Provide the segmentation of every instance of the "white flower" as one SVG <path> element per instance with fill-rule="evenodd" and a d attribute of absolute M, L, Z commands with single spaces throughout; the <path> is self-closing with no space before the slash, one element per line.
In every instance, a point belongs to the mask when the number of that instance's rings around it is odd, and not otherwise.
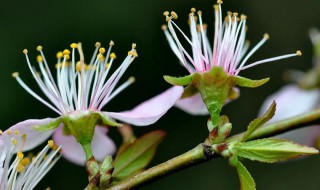
<path fill-rule="evenodd" d="M 51 139 L 48 143 L 43 149 L 40 153 L 33 157 L 25 157 L 23 153 L 18 151 L 17 155 L 15 152 L 16 149 L 23 149 L 23 147 L 19 147 L 19 145 L 23 145 L 26 141 L 25 140 L 25 134 L 21 135 L 20 136 L 20 132 L 7 130 L 2 134 L 6 137 L 0 140 L 0 190 L 33 190 L 40 181 L 54 165 L 60 157 L 61 147 L 57 147 Z M 12 162 L 10 161 L 15 154 L 16 156 Z"/>

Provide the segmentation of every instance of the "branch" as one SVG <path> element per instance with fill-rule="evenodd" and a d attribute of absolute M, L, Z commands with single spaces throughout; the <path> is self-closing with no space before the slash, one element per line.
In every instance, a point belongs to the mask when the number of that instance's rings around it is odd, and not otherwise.
<path fill-rule="evenodd" d="M 198 164 L 203 163 L 219 156 L 220 155 L 214 155 L 210 147 L 201 143 L 200 145 L 189 151 L 170 160 L 146 170 L 138 174 L 128 178 L 122 181 L 117 184 L 106 189 L 107 190 L 112 190 L 131 189 L 151 182 L 162 177 L 164 177 L 181 170 Z M 254 132 L 250 138 L 251 139 L 263 138 L 279 134 L 295 129 L 315 124 L 320 123 L 320 109 L 309 113 L 298 116 L 284 120 L 271 124 L 266 125 L 258 129 Z M 241 133 L 231 137 L 226 140 L 228 142 L 234 141 L 241 138 L 245 133 Z"/>

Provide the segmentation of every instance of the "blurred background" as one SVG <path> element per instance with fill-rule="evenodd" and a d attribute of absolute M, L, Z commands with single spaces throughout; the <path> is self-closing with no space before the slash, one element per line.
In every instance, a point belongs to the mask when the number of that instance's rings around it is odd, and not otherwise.
<path fill-rule="evenodd" d="M 106 46 L 110 40 L 114 40 L 115 44 L 114 50 L 117 54 L 116 63 L 120 63 L 124 58 L 131 47 L 132 42 L 136 43 L 139 56 L 129 68 L 122 80 L 124 81 L 130 76 L 135 76 L 137 81 L 108 104 L 104 109 L 110 111 L 119 111 L 133 108 L 137 104 L 157 94 L 170 87 L 162 78 L 163 74 L 179 76 L 187 74 L 186 70 L 178 64 L 178 60 L 171 51 L 160 27 L 166 22 L 162 14 L 165 10 L 175 10 L 180 17 L 176 22 L 184 31 L 188 31 L 187 21 L 190 8 L 194 7 L 202 10 L 204 22 L 209 24 L 209 39 L 213 38 L 213 28 L 214 14 L 212 6 L 215 0 L 108 0 L 80 1 L 70 0 L 40 1 L 30 0 L 28 1 L 1 1 L 0 12 L 0 51 L 1 63 L 0 88 L 1 106 L 0 113 L 2 130 L 20 121 L 32 118 L 58 117 L 57 115 L 24 91 L 11 76 L 12 72 L 19 71 L 22 78 L 33 89 L 41 94 L 28 69 L 22 50 L 28 48 L 31 61 L 36 64 L 36 46 L 42 44 L 46 57 L 54 70 L 56 52 L 69 47 L 71 42 L 82 42 L 86 56 L 91 58 L 95 42 L 99 41 Z M 285 84 L 283 80 L 283 73 L 289 69 L 309 70 L 312 64 L 312 46 L 307 34 L 310 27 L 320 27 L 320 0 L 294 0 L 288 1 L 268 0 L 225 0 L 223 4 L 224 16 L 228 10 L 246 14 L 248 18 L 247 22 L 249 29 L 247 35 L 252 44 L 256 44 L 267 31 L 271 38 L 248 62 L 294 52 L 299 49 L 303 51 L 303 56 L 283 60 L 258 66 L 242 72 L 241 75 L 249 78 L 256 79 L 272 77 L 268 83 L 259 88 L 253 89 L 242 89 L 240 98 L 223 108 L 223 113 L 228 115 L 234 127 L 233 133 L 243 131 L 251 120 L 255 118 L 260 106 L 265 98 Z M 306 158 L 272 165 L 246 161 L 245 164 L 256 181 L 258 189 L 263 190 L 277 189 L 308 190 L 315 190 L 320 189 L 319 173 L 320 168 L 318 155 Z M 168 135 L 159 148 L 155 158 L 151 165 L 161 163 L 190 149 L 204 141 L 207 135 L 206 122 L 208 117 L 199 117 L 191 116 L 173 107 L 161 120 L 151 126 L 142 128 L 135 127 L 136 134 L 140 135 L 152 130 L 161 129 L 167 131 Z M 235 169 L 229 167 L 227 161 L 220 158 L 185 170 L 160 180 L 141 188 L 157 190 L 166 189 L 239 189 L 239 183 Z M 52 190 L 64 189 L 83 189 L 87 183 L 85 168 L 72 164 L 62 158 L 48 174 L 36 189 L 44 189 L 49 186 Z M 116 130 L 110 130 L 109 134 L 119 146 L 122 140 Z"/>

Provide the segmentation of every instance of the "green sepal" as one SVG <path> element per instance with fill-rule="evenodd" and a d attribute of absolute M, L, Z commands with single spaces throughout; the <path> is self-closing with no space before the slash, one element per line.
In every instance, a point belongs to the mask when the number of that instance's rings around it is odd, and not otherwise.
<path fill-rule="evenodd" d="M 33 126 L 31 127 L 37 131 L 42 132 L 55 129 L 62 123 L 63 116 L 61 117 L 60 117 L 46 124 Z"/>
<path fill-rule="evenodd" d="M 63 125 L 62 130 L 63 135 L 70 136 L 68 135 L 72 135 L 70 129 L 68 127 L 64 126 Z"/>
<path fill-rule="evenodd" d="M 123 179 L 137 172 L 142 170 L 144 168 L 150 163 L 154 156 L 157 148 L 161 141 L 162 141 L 166 134 L 165 132 L 159 130 L 157 131 L 153 131 L 142 136 L 130 144 L 122 148 L 121 153 L 117 155 L 113 163 L 114 167 L 114 171 L 112 175 L 116 180 Z"/>
<path fill-rule="evenodd" d="M 219 125 L 220 113 L 224 104 L 225 104 L 231 90 L 235 85 L 228 74 L 224 72 L 224 70 L 220 67 L 213 67 L 209 72 L 195 73 L 194 75 L 193 84 L 197 87 L 206 106 L 210 114 L 213 126 Z"/>
<path fill-rule="evenodd" d="M 254 190 L 256 189 L 256 185 L 254 181 L 254 180 L 249 172 L 246 168 L 242 163 L 238 161 L 237 165 L 234 167 L 236 167 L 240 182 L 240 189 L 243 190 Z"/>
<path fill-rule="evenodd" d="M 99 116 L 99 121 L 98 119 L 97 124 L 99 124 L 105 126 L 109 126 L 118 127 L 122 126 L 122 125 L 118 123 L 111 118 L 105 114 L 104 114 L 101 112 L 92 112 L 93 115 Z"/>
<path fill-rule="evenodd" d="M 264 84 L 269 81 L 270 78 L 266 78 L 259 80 L 254 80 L 238 76 L 230 76 L 237 86 L 243 87 L 254 88 L 258 87 Z"/>
<path fill-rule="evenodd" d="M 91 142 L 93 138 L 95 127 L 98 125 L 119 126 L 120 125 L 104 114 L 100 112 L 90 111 L 91 110 L 88 110 L 84 111 L 76 111 L 69 114 L 65 116 L 61 117 L 61 121 L 63 122 L 65 129 L 71 133 L 82 146 L 85 152 L 87 160 L 92 156 L 91 146 Z"/>
<path fill-rule="evenodd" d="M 186 76 L 182 77 L 178 77 L 166 76 L 168 75 L 163 76 L 165 80 L 169 83 L 173 85 L 182 86 L 184 86 L 190 84 L 193 80 L 194 75 L 193 74 Z"/>
<path fill-rule="evenodd" d="M 237 151 L 238 149 L 237 155 L 240 157 L 246 158 L 251 160 L 269 163 L 279 162 L 280 161 L 284 161 L 304 155 L 318 154 L 319 152 L 317 149 L 298 144 L 287 140 L 282 139 L 271 138 L 261 139 L 237 144 Z"/>
<path fill-rule="evenodd" d="M 112 161 L 113 161 L 111 156 L 107 156 L 102 163 L 99 170 L 100 170 L 100 188 L 107 188 L 111 181 L 111 177 L 113 170 L 113 166 Z"/>
<path fill-rule="evenodd" d="M 243 142 L 250 138 L 251 134 L 257 129 L 271 119 L 275 114 L 276 108 L 276 104 L 274 100 L 268 109 L 264 114 L 264 115 L 256 119 L 251 122 L 250 123 L 246 132 L 242 138 L 241 141 Z"/>
<path fill-rule="evenodd" d="M 192 84 L 190 84 L 184 88 L 184 91 L 181 97 L 181 99 L 184 98 L 190 97 L 194 95 L 199 92 L 197 88 Z"/>

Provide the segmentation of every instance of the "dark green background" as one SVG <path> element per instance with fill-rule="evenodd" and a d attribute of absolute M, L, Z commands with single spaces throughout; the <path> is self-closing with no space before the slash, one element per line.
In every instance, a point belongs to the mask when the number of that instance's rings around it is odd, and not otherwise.
<path fill-rule="evenodd" d="M 31 118 L 57 117 L 58 116 L 24 91 L 11 76 L 12 72 L 19 71 L 21 76 L 35 91 L 39 92 L 27 67 L 22 50 L 28 47 L 32 61 L 35 63 L 36 49 L 37 44 L 43 45 L 46 56 L 54 69 L 56 51 L 68 48 L 71 42 L 83 42 L 85 53 L 89 57 L 93 51 L 95 42 L 100 41 L 106 45 L 111 38 L 116 43 L 115 50 L 118 57 L 117 64 L 125 57 L 133 42 L 137 43 L 139 57 L 126 72 L 123 80 L 132 75 L 136 76 L 137 82 L 118 96 L 103 109 L 110 111 L 119 111 L 131 108 L 146 99 L 159 93 L 170 86 L 162 78 L 163 74 L 178 75 L 186 75 L 186 70 L 179 65 L 177 59 L 171 51 L 159 26 L 165 23 L 162 13 L 166 10 L 175 10 L 179 16 L 177 23 L 183 30 L 188 31 L 187 17 L 191 7 L 195 7 L 203 11 L 205 22 L 209 23 L 209 36 L 213 37 L 213 0 L 103 0 L 81 1 L 70 0 L 42 1 L 29 0 L 27 1 L 1 1 L 0 6 L 0 41 L 1 73 L 0 77 L 1 99 L 1 129 L 4 129 L 20 121 Z M 271 81 L 262 87 L 255 89 L 241 89 L 241 97 L 224 108 L 223 112 L 228 115 L 233 123 L 234 129 L 233 133 L 243 131 L 248 123 L 255 117 L 260 105 L 266 96 L 280 88 L 284 84 L 282 74 L 288 69 L 298 69 L 305 70 L 311 67 L 312 55 L 312 47 L 306 31 L 311 27 L 316 26 L 320 27 L 320 0 L 293 0 L 289 1 L 269 0 L 226 0 L 223 5 L 224 15 L 229 10 L 245 13 L 248 17 L 248 24 L 249 30 L 247 35 L 253 44 L 257 43 L 265 32 L 269 32 L 271 39 L 248 62 L 293 52 L 300 48 L 303 52 L 303 56 L 263 65 L 241 72 L 242 76 L 257 79 L 271 76 Z M 244 163 L 251 172 L 257 183 L 257 188 L 262 190 L 277 189 L 296 189 L 313 190 L 320 189 L 320 177 L 319 155 L 307 158 L 278 164 L 269 165 L 248 161 Z M 173 107 L 159 122 L 151 126 L 143 128 L 134 128 L 139 135 L 151 130 L 162 129 L 168 132 L 168 136 L 160 146 L 152 165 L 165 161 L 188 150 L 204 140 L 207 134 L 206 127 L 207 117 L 193 117 Z M 188 169 L 148 185 L 142 189 L 240 189 L 236 171 L 228 165 L 225 159 L 217 159 L 207 163 Z M 87 183 L 85 169 L 68 162 L 62 158 L 43 180 L 37 189 L 43 189 L 49 186 L 54 190 L 63 189 L 83 189 Z M 119 144 L 121 139 L 115 130 L 109 133 Z"/>

